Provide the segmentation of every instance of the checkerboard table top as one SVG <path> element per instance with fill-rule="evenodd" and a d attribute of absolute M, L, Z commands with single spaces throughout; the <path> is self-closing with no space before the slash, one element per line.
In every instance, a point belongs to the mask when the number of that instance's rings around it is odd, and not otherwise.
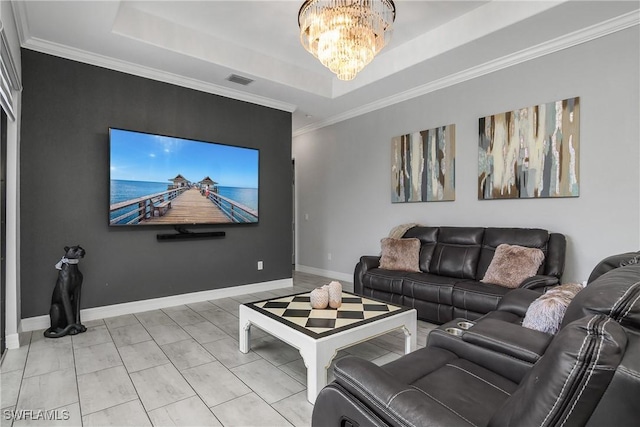
<path fill-rule="evenodd" d="M 310 304 L 310 292 L 271 299 L 245 304 L 245 305 L 315 338 L 320 338 L 337 332 L 399 313 L 410 309 L 345 292 L 342 293 L 342 304 L 340 308 L 313 309 Z"/>

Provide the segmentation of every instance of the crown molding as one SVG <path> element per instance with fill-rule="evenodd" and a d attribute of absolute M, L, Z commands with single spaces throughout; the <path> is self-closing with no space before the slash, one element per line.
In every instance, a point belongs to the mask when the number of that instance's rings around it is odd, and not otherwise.
<path fill-rule="evenodd" d="M 640 21 L 640 11 L 636 10 L 622 15 L 519 51 L 424 84 L 400 93 L 372 102 L 297 129 L 291 133 L 294 137 L 417 97 L 479 77 L 568 48 L 638 25 Z M 297 109 L 296 105 L 244 92 L 210 83 L 147 67 L 36 38 L 31 36 L 25 6 L 22 1 L 11 1 L 22 47 L 72 60 L 176 85 L 284 111 L 293 112 Z"/>
<path fill-rule="evenodd" d="M 146 45 L 159 48 L 166 52 L 171 52 L 230 70 L 252 78 L 287 86 L 294 89 L 312 93 L 319 96 L 330 97 L 332 90 L 331 79 L 324 72 L 320 73 L 301 67 L 297 63 L 280 59 L 253 47 L 237 43 L 232 39 L 219 38 L 205 31 L 190 27 L 181 22 L 174 21 L 152 14 L 126 2 L 121 2 L 115 19 L 111 28 L 111 34 L 131 39 Z M 246 90 L 233 87 L 242 92 Z"/>
<path fill-rule="evenodd" d="M 310 124 L 293 131 L 294 137 L 316 130 L 374 111 L 408 100 L 476 78 L 522 63 L 591 41 L 640 24 L 640 11 L 636 10 L 591 26 L 590 26 L 522 50 L 441 78 L 389 97 L 370 103 L 331 117 L 325 120 Z"/>
<path fill-rule="evenodd" d="M 0 56 L 2 60 L 3 73 L 8 80 L 12 89 L 18 91 L 22 90 L 21 76 L 16 67 L 8 41 L 2 24 L 0 21 Z"/>
<path fill-rule="evenodd" d="M 24 48 L 92 65 L 171 84 L 251 103 L 292 113 L 297 109 L 296 105 L 240 91 L 195 79 L 188 78 L 183 76 L 117 59 L 56 43 L 47 41 L 31 36 L 25 2 L 21 1 L 12 1 L 12 7 L 21 45 Z"/>
<path fill-rule="evenodd" d="M 537 15 L 555 8 L 570 0 L 553 0 L 551 1 L 489 1 L 476 8 L 455 18 L 388 51 L 383 50 L 377 59 L 359 73 L 358 78 L 346 83 L 334 79 L 333 98 L 337 97 L 364 87 L 369 84 L 434 58 L 442 54 L 509 27 L 516 26 L 520 23 Z"/>
<path fill-rule="evenodd" d="M 22 46 L 27 39 L 30 32 L 27 15 L 25 2 L 12 0 L 11 3 L 19 39 Z"/>
<path fill-rule="evenodd" d="M 284 111 L 292 113 L 298 107 L 292 104 L 232 89 L 203 81 L 182 76 L 172 73 L 93 53 L 83 50 L 25 35 L 21 32 L 25 39 L 22 43 L 22 47 L 28 49 L 47 54 L 121 72 L 196 90 Z M 22 31 L 25 28 L 23 22 Z"/>

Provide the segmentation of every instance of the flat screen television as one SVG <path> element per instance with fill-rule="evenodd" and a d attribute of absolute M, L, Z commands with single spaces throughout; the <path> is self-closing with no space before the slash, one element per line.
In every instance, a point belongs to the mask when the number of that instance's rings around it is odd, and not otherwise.
<path fill-rule="evenodd" d="M 113 128 L 110 128 L 110 195 L 109 226 L 176 225 L 258 223 L 259 169 L 259 150 L 255 149 Z"/>

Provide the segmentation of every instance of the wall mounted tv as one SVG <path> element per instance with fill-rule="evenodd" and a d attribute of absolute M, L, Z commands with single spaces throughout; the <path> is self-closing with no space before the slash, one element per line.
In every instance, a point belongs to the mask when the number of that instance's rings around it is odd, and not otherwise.
<path fill-rule="evenodd" d="M 152 134 L 114 128 L 110 128 L 110 195 L 109 226 L 174 225 L 258 223 L 259 170 L 259 151 L 255 149 Z"/>

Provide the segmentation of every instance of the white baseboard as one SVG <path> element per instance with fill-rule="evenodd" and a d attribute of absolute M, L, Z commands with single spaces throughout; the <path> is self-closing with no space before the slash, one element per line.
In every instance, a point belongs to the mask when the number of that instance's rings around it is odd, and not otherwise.
<path fill-rule="evenodd" d="M 20 347 L 19 336 L 19 334 L 10 334 L 5 337 L 5 344 L 7 349 L 16 349 Z"/>
<path fill-rule="evenodd" d="M 320 269 L 312 267 L 296 264 L 296 270 L 306 273 L 311 274 L 322 276 L 339 280 L 351 283 L 353 282 L 353 275 L 351 274 L 342 273 L 333 271 Z"/>
<path fill-rule="evenodd" d="M 272 281 L 203 291 L 125 303 L 91 308 L 81 310 L 81 317 L 83 321 L 97 320 L 121 315 L 137 313 L 169 307 L 246 294 L 284 288 L 293 286 L 293 278 Z M 26 318 L 21 320 L 21 331 L 31 331 L 45 329 L 50 326 L 50 319 L 48 315 Z M 19 348 L 18 335 L 14 333 L 17 346 L 9 347 L 9 337 L 14 341 L 13 335 L 7 337 L 7 348 L 15 348 Z"/>

